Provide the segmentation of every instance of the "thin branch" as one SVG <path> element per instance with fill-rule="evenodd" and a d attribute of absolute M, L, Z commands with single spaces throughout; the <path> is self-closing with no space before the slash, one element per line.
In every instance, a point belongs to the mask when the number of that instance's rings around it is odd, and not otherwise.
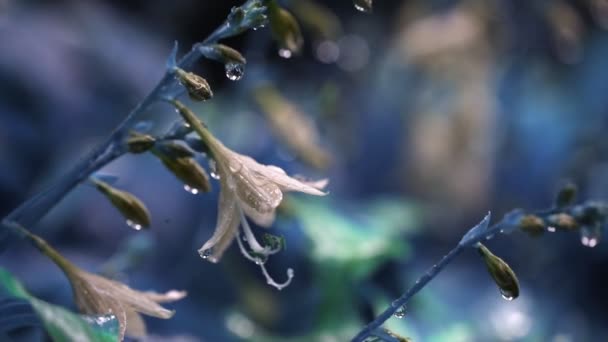
<path fill-rule="evenodd" d="M 390 306 L 367 325 L 353 338 L 351 342 L 362 342 L 368 337 L 397 311 L 409 302 L 413 296 L 421 290 L 433 279 L 466 248 L 474 246 L 479 242 L 491 238 L 498 233 L 509 233 L 517 228 L 525 230 L 522 219 L 529 217 L 538 218 L 542 225 L 553 229 L 548 231 L 555 231 L 554 222 L 562 215 L 566 215 L 576 225 L 560 228 L 564 230 L 573 230 L 585 226 L 590 226 L 605 221 L 608 214 L 608 203 L 589 201 L 578 205 L 559 207 L 555 207 L 545 210 L 527 214 L 520 210 L 515 210 L 504 216 L 502 220 L 492 226 L 488 226 L 489 215 L 479 224 L 468 231 L 457 245 L 436 264 L 430 268 L 401 296 L 392 302 Z"/>

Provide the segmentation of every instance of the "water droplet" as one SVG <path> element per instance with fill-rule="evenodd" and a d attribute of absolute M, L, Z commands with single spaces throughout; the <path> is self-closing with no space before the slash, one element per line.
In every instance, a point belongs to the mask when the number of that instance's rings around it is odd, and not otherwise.
<path fill-rule="evenodd" d="M 601 232 L 600 228 L 596 227 L 591 228 L 589 227 L 584 227 L 581 231 L 581 243 L 585 246 L 592 248 L 598 245 L 600 241 L 601 237 Z"/>
<path fill-rule="evenodd" d="M 511 292 L 500 289 L 501 294 L 504 300 L 511 301 L 516 298 L 515 297 Z"/>
<path fill-rule="evenodd" d="M 139 224 L 131 220 L 126 220 L 126 224 L 130 227 L 134 229 L 139 231 L 140 230 L 143 228 L 142 225 Z"/>
<path fill-rule="evenodd" d="M 353 4 L 356 10 L 361 11 L 359 12 L 367 13 L 371 12 L 372 8 L 372 1 L 370 0 L 355 0 Z"/>
<path fill-rule="evenodd" d="M 231 62 L 225 64 L 225 68 L 226 76 L 229 80 L 233 81 L 237 81 L 241 79 L 244 74 L 244 65 L 240 63 L 235 63 Z"/>
<path fill-rule="evenodd" d="M 556 228 L 552 226 L 548 226 L 547 229 L 547 231 L 552 233 L 556 231 Z"/>
<path fill-rule="evenodd" d="M 186 184 L 184 186 L 184 190 L 194 195 L 198 194 L 199 193 L 199 189 L 192 187 Z"/>
<path fill-rule="evenodd" d="M 210 176 L 215 179 L 218 180 L 220 179 L 220 175 L 217 172 L 216 162 L 212 159 L 210 159 L 208 163 L 209 165 L 210 172 Z"/>
<path fill-rule="evenodd" d="M 407 314 L 407 307 L 404 305 L 400 307 L 394 312 L 393 316 L 400 319 L 404 318 Z"/>
<path fill-rule="evenodd" d="M 282 48 L 280 49 L 279 49 L 278 53 L 280 57 L 287 59 L 291 58 L 293 54 L 291 50 L 283 48 Z"/>
<path fill-rule="evenodd" d="M 212 257 L 213 253 L 213 248 L 208 248 L 210 249 L 200 250 L 199 249 L 199 254 L 201 258 L 205 259 L 209 259 L 212 263 L 214 258 Z"/>

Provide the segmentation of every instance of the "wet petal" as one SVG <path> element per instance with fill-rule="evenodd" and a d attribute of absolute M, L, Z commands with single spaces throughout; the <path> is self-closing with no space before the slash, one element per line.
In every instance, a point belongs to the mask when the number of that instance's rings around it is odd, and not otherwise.
<path fill-rule="evenodd" d="M 218 221 L 213 236 L 199 249 L 199 253 L 208 257 L 210 262 L 218 262 L 224 251 L 229 247 L 237 233 L 239 222 L 239 215 L 236 198 L 235 194 L 230 190 L 227 184 L 229 182 L 228 177 L 222 175 L 221 181 L 220 196 L 218 207 Z M 207 255 L 207 251 L 211 253 Z"/>

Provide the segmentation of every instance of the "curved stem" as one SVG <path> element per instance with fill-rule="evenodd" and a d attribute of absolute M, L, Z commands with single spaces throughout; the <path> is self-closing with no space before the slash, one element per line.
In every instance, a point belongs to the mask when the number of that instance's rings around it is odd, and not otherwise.
<path fill-rule="evenodd" d="M 487 226 L 489 215 L 478 225 L 473 228 L 466 233 L 458 244 L 436 264 L 427 270 L 402 296 L 398 298 L 383 312 L 371 322 L 362 329 L 352 340 L 352 342 L 361 342 L 370 335 L 404 305 L 408 303 L 412 297 L 428 284 L 435 277 L 466 248 L 471 247 L 475 247 L 479 242 L 490 238 L 496 234 L 504 232 L 509 232 L 519 227 L 521 218 L 525 215 L 522 210 L 515 210 L 503 217 L 503 219 L 490 227 Z M 537 217 L 544 222 L 550 222 L 552 216 L 559 214 L 563 214 L 581 221 L 581 224 L 590 224 L 590 221 L 604 221 L 608 216 L 608 204 L 601 202 L 588 201 L 579 205 L 574 205 L 563 207 L 554 207 L 544 210 L 537 211 L 529 214 Z M 485 223 L 482 230 L 478 228 Z M 463 239 L 467 237 L 472 234 L 471 238 Z"/>
<path fill-rule="evenodd" d="M 360 342 L 370 335 L 374 330 L 378 328 L 398 310 L 409 302 L 409 300 L 439 273 L 459 254 L 463 251 L 464 247 L 460 245 L 458 245 L 446 255 L 436 264 L 429 268 L 426 273 L 417 280 L 414 285 L 407 290 L 402 296 L 392 302 L 391 306 L 390 306 L 375 319 L 366 326 L 353 338 L 352 342 Z"/>

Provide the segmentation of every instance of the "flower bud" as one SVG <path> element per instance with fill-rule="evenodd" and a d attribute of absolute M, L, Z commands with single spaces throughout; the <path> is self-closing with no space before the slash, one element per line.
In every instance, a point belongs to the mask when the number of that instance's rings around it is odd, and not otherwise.
<path fill-rule="evenodd" d="M 142 228 L 146 228 L 150 226 L 150 214 L 143 202 L 133 195 L 125 191 L 119 190 L 100 180 L 96 179 L 91 180 L 98 190 L 108 198 L 113 205 L 125 218 L 130 226 L 137 230 Z"/>
<path fill-rule="evenodd" d="M 543 220 L 539 217 L 535 215 L 526 215 L 521 218 L 519 222 L 519 226 L 520 230 L 527 233 L 531 236 L 537 236 L 542 235 L 545 230 L 545 224 Z"/>
<path fill-rule="evenodd" d="M 575 219 L 571 215 L 563 213 L 558 214 L 550 215 L 547 219 L 548 224 L 558 229 L 566 231 L 571 231 L 575 230 L 579 228 L 578 224 Z"/>
<path fill-rule="evenodd" d="M 193 157 L 193 153 L 186 148 L 176 143 L 165 143 L 154 149 L 153 153 L 160 159 L 165 167 L 170 171 L 180 180 L 184 182 L 185 188 L 192 193 L 207 192 L 211 191 L 211 186 L 207 172 L 199 165 Z"/>
<path fill-rule="evenodd" d="M 566 183 L 558 192 L 555 199 L 555 207 L 561 208 L 569 205 L 573 203 L 576 197 L 577 193 L 577 188 L 575 184 L 571 183 Z"/>
<path fill-rule="evenodd" d="M 483 258 L 486 264 L 488 270 L 498 287 L 503 297 L 508 300 L 513 300 L 519 296 L 519 285 L 518 280 L 515 274 L 508 264 L 494 254 L 482 244 L 480 242 L 477 247 L 480 254 Z"/>
<path fill-rule="evenodd" d="M 199 47 L 200 52 L 206 57 L 222 63 L 231 63 L 246 64 L 246 60 L 242 54 L 238 51 L 226 45 L 222 44 L 211 44 Z"/>
<path fill-rule="evenodd" d="M 303 44 L 303 37 L 298 22 L 291 13 L 277 5 L 276 1 L 272 1 L 268 6 L 270 25 L 273 37 L 279 46 L 279 54 L 281 57 L 288 58 L 301 51 Z"/>
<path fill-rule="evenodd" d="M 202 77 L 198 75 L 191 72 L 187 72 L 180 68 L 176 68 L 175 71 L 180 82 L 186 89 L 191 99 L 197 101 L 205 101 L 213 97 L 213 93 L 207 81 Z"/>
<path fill-rule="evenodd" d="M 126 143 L 129 151 L 131 153 L 137 154 L 146 152 L 152 148 L 156 142 L 155 138 L 150 135 L 138 133 L 132 131 Z"/>

